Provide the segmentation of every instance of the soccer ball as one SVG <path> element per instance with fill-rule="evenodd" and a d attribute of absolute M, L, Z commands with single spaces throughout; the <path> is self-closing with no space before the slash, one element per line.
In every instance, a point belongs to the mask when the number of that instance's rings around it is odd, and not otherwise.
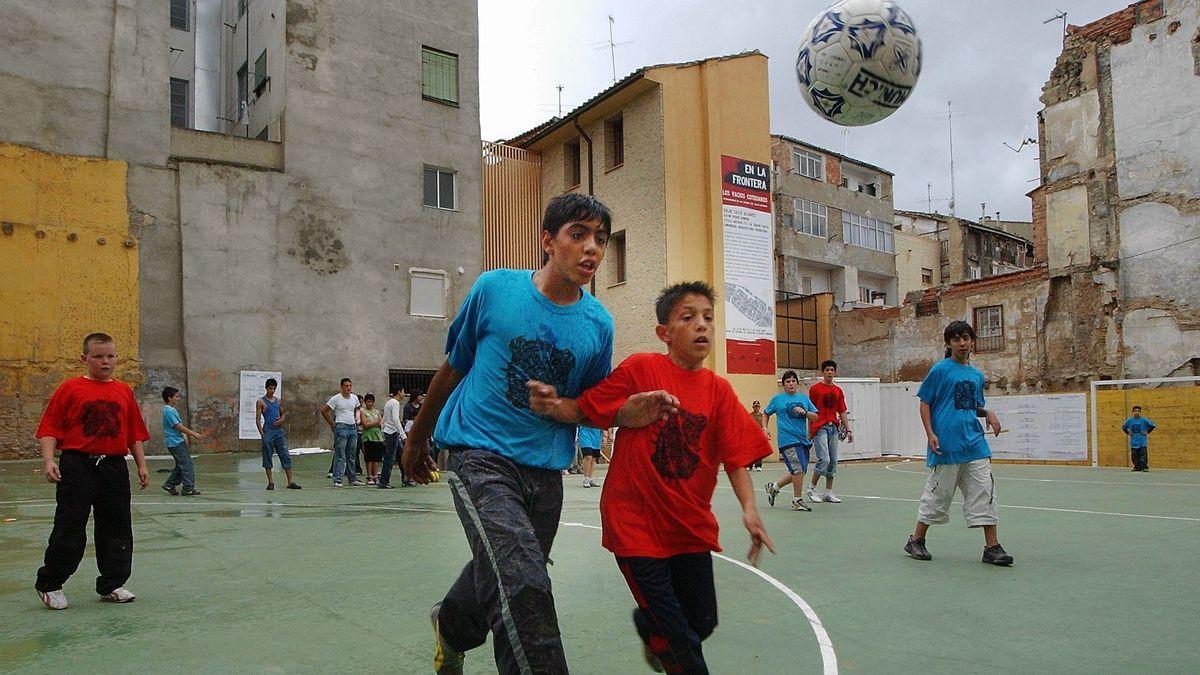
<path fill-rule="evenodd" d="M 810 107 L 824 118 L 841 125 L 856 126 L 870 124 L 888 117 L 908 98 L 920 75 L 922 58 L 922 46 L 913 22 L 904 10 L 890 0 L 840 0 L 825 10 L 813 20 L 805 31 L 796 60 L 796 72 L 802 95 Z"/>
<path fill-rule="evenodd" d="M 440 482 L 440 472 L 436 470 L 432 470 L 430 475 L 433 482 Z"/>

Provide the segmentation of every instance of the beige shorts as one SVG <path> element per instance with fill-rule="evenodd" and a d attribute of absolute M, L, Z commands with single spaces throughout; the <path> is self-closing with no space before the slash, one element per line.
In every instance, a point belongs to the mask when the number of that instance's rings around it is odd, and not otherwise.
<path fill-rule="evenodd" d="M 985 458 L 962 464 L 942 464 L 931 468 L 920 502 L 917 520 L 928 525 L 946 523 L 949 519 L 949 510 L 956 488 L 962 492 L 964 517 L 969 527 L 978 527 L 998 524 L 994 483 L 989 459 Z"/>

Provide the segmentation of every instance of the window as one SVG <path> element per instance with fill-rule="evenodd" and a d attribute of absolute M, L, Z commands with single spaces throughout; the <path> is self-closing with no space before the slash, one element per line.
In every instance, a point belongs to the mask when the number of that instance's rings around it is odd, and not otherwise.
<path fill-rule="evenodd" d="M 606 168 L 611 169 L 621 166 L 624 161 L 624 147 L 623 116 L 618 116 L 608 120 L 605 124 Z"/>
<path fill-rule="evenodd" d="M 800 198 L 796 198 L 794 202 L 795 212 L 793 226 L 798 232 L 827 239 L 827 206 Z"/>
<path fill-rule="evenodd" d="M 624 283 L 626 280 L 626 235 L 625 231 L 612 233 L 608 243 L 608 251 L 607 255 L 612 258 L 614 265 L 614 284 Z"/>
<path fill-rule="evenodd" d="M 789 368 L 815 370 L 818 365 L 817 305 L 815 296 L 805 296 L 783 291 L 776 291 L 776 306 L 775 310 L 776 328 L 776 353 L 777 367 L 783 369 Z"/>
<path fill-rule="evenodd" d="M 190 0 L 170 0 L 170 28 L 186 31 L 190 30 L 189 17 L 189 4 Z"/>
<path fill-rule="evenodd" d="M 993 351 L 1002 351 L 1004 347 L 1003 306 L 998 305 L 974 308 L 974 326 L 977 336 L 975 350 L 980 352 Z"/>
<path fill-rule="evenodd" d="M 189 114 L 188 98 L 189 81 L 175 78 L 170 78 L 170 120 L 172 126 L 187 128 L 189 124 Z"/>
<path fill-rule="evenodd" d="M 237 6 L 238 12 L 238 17 L 240 17 L 246 13 L 246 8 L 247 0 L 238 0 Z"/>
<path fill-rule="evenodd" d="M 866 286 L 859 286 L 860 291 L 859 302 L 866 304 L 880 304 L 886 305 L 886 299 L 887 297 L 885 292 L 876 290 Z"/>
<path fill-rule="evenodd" d="M 801 276 L 801 293 L 804 295 L 812 295 L 812 278 L 808 276 Z"/>
<path fill-rule="evenodd" d="M 817 180 L 824 180 L 824 165 L 823 158 L 819 155 L 799 149 L 793 149 L 793 170 L 800 175 L 808 177 Z"/>
<path fill-rule="evenodd" d="M 237 72 L 238 109 L 235 113 L 235 119 L 239 120 L 239 124 L 248 124 L 248 120 L 242 120 L 243 111 L 247 110 L 248 94 L 248 63 L 244 62 Z"/>
<path fill-rule="evenodd" d="M 939 300 L 936 298 L 928 300 L 922 300 L 917 302 L 916 307 L 916 316 L 919 317 L 933 316 L 939 314 L 940 309 L 939 304 Z"/>
<path fill-rule="evenodd" d="M 437 270 L 417 268 L 410 268 L 410 315 L 435 318 L 445 318 L 446 272 L 442 270 Z"/>
<path fill-rule="evenodd" d="M 422 94 L 424 99 L 455 106 L 459 104 L 459 88 L 458 55 L 422 46 Z"/>
<path fill-rule="evenodd" d="M 921 268 L 921 280 L 923 284 L 932 285 L 933 283 L 933 270 L 930 268 Z"/>
<path fill-rule="evenodd" d="M 890 225 L 881 221 L 850 212 L 843 212 L 843 237 L 846 244 L 859 246 L 890 253 L 894 253 L 894 230 Z"/>
<path fill-rule="evenodd" d="M 452 170 L 429 167 L 424 168 L 424 206 L 450 210 L 456 210 L 456 174 Z"/>
<path fill-rule="evenodd" d="M 969 279 L 973 280 L 977 280 L 982 278 L 981 267 L 974 265 L 970 265 L 968 268 L 968 275 Z"/>
<path fill-rule="evenodd" d="M 563 145 L 564 159 L 564 185 L 568 190 L 581 184 L 581 163 L 580 144 L 578 140 L 574 140 Z"/>
<path fill-rule="evenodd" d="M 255 78 L 254 90 L 257 97 L 261 97 L 264 86 L 268 81 L 267 70 L 267 56 L 265 48 L 256 61 L 254 74 Z"/>

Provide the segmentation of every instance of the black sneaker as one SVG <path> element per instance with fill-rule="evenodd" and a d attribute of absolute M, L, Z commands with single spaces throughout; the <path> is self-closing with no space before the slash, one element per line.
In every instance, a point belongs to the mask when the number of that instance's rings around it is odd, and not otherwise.
<path fill-rule="evenodd" d="M 924 538 L 919 539 L 915 538 L 910 536 L 904 548 L 905 552 L 915 559 L 924 561 L 928 561 L 933 558 L 926 548 Z"/>
<path fill-rule="evenodd" d="M 985 547 L 982 558 L 982 562 L 999 566 L 1008 566 L 1012 565 L 1014 561 L 1013 557 L 1006 552 L 999 543 L 994 546 Z"/>
<path fill-rule="evenodd" d="M 380 483 L 377 485 L 378 489 L 394 489 L 395 486 L 392 485 L 387 483 Z"/>
<path fill-rule="evenodd" d="M 292 482 L 287 485 L 287 489 L 291 489 L 296 490 L 302 489 L 302 488 L 298 483 Z"/>
<path fill-rule="evenodd" d="M 179 492 L 176 487 L 172 486 L 162 485 L 162 489 L 169 494 L 175 496 L 179 496 Z"/>
<path fill-rule="evenodd" d="M 186 489 L 180 493 L 183 496 L 194 496 L 202 494 L 200 490 L 195 489 L 187 490 Z"/>
<path fill-rule="evenodd" d="M 274 483 L 268 483 L 265 489 L 269 491 L 271 491 L 275 490 L 275 487 Z"/>

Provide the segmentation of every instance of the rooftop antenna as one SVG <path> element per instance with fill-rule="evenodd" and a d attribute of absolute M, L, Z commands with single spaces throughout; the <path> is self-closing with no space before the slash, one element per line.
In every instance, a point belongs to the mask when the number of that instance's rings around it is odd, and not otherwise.
<path fill-rule="evenodd" d="M 562 92 L 565 85 L 559 84 L 556 86 L 558 94 L 558 117 L 562 118 Z"/>
<path fill-rule="evenodd" d="M 932 191 L 931 193 L 932 186 L 932 182 L 927 182 L 927 213 L 932 213 Z"/>
<path fill-rule="evenodd" d="M 610 58 L 611 62 L 613 83 L 617 83 L 617 73 L 615 65 L 615 47 L 632 43 L 631 41 L 617 42 L 614 41 L 614 30 L 615 18 L 610 13 L 607 17 L 609 25 L 609 37 L 607 42 L 601 42 L 592 44 L 597 48 L 603 48 L 607 47 L 610 51 Z"/>
<path fill-rule="evenodd" d="M 1067 13 L 1064 11 L 1055 9 L 1059 13 L 1043 21 L 1044 26 L 1045 25 L 1057 20 L 1062 20 L 1062 40 L 1065 46 L 1067 34 Z"/>
<path fill-rule="evenodd" d="M 951 101 L 947 101 L 948 117 L 948 129 L 949 141 L 950 163 L 951 195 L 949 205 L 950 216 L 955 216 L 956 195 L 955 184 L 952 121 L 952 114 Z"/>

